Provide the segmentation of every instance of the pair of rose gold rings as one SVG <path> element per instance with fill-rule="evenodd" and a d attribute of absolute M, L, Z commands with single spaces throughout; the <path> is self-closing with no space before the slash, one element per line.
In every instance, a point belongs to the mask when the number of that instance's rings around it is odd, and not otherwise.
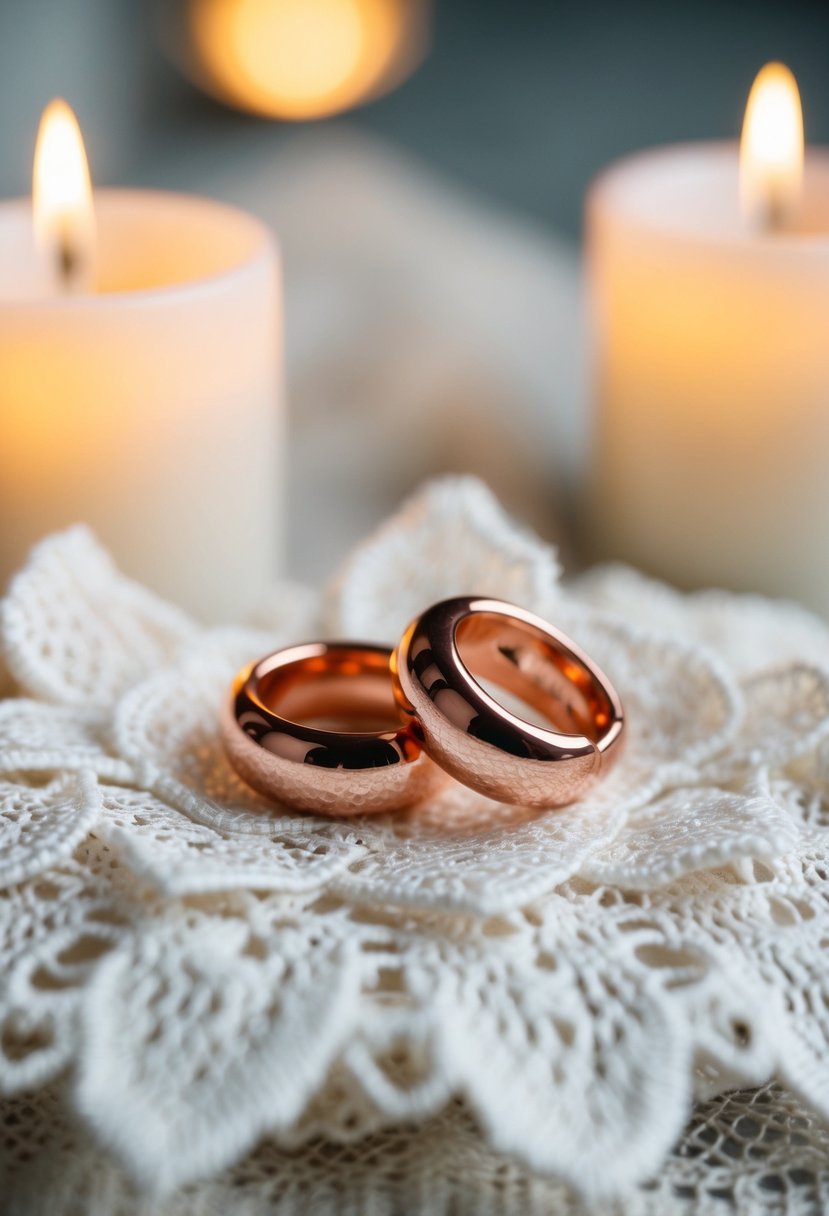
<path fill-rule="evenodd" d="M 436 603 L 411 623 L 395 650 L 373 644 L 316 642 L 285 647 L 242 669 L 234 681 L 221 725 L 227 755 L 240 776 L 259 792 L 291 808 L 338 816 L 383 812 L 410 806 L 435 793 L 450 777 L 497 801 L 541 808 L 565 805 L 579 798 L 610 767 L 621 749 L 625 720 L 620 699 L 607 677 L 573 641 L 539 618 L 511 604 L 491 598 L 459 597 Z M 543 724 L 528 719 L 538 714 Z"/>

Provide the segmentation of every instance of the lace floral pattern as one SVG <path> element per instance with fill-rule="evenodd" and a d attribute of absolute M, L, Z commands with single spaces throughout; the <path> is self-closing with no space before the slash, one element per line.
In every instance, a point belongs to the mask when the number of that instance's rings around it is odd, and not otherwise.
<path fill-rule="evenodd" d="M 236 1165 L 151 1205 L 152 1216 L 216 1216 L 217 1212 L 251 1216 L 400 1216 L 401 1212 L 445 1216 L 726 1216 L 821 1216 L 829 1207 L 829 1130 L 790 1095 L 773 1085 L 755 1091 L 729 1094 L 697 1104 L 685 1133 L 662 1164 L 659 1172 L 616 1200 L 586 1206 L 559 1180 L 529 1172 L 521 1163 L 490 1150 L 464 1105 L 456 1100 L 418 1124 L 393 1124 L 355 1142 L 310 1138 L 301 1149 L 287 1148 L 268 1138 Z M 68 1117 L 66 1095 L 60 1086 L 51 1086 L 0 1102 L 0 1193 L 14 1196 L 3 1216 L 148 1216 L 148 1207 L 115 1162 L 104 1161 L 82 1127 Z"/>
<path fill-rule="evenodd" d="M 829 630 L 794 606 L 715 594 L 685 597 L 613 566 L 562 585 L 555 553 L 508 521 L 479 482 L 457 478 L 430 485 L 355 553 L 323 596 L 285 585 L 254 625 L 205 631 L 119 574 L 83 528 L 50 538 L 37 547 L 0 608 L 0 645 L 11 691 L 0 707 L 0 1089 L 9 1096 L 68 1079 L 67 1101 L 142 1186 L 162 1193 L 233 1166 L 265 1136 L 285 1150 L 321 1137 L 345 1143 L 402 1122 L 438 1121 L 460 1095 L 491 1148 L 566 1183 L 591 1201 L 624 1194 L 658 1169 L 698 1098 L 778 1078 L 820 1115 L 829 1109 Z M 230 770 L 216 738 L 217 712 L 228 681 L 238 665 L 283 642 L 324 633 L 392 640 L 419 606 L 442 595 L 497 594 L 550 618 L 574 636 L 609 673 L 627 705 L 631 734 L 623 760 L 587 800 L 556 813 L 502 806 L 452 784 L 431 803 L 402 814 L 343 821 L 287 813 L 251 793 Z"/>

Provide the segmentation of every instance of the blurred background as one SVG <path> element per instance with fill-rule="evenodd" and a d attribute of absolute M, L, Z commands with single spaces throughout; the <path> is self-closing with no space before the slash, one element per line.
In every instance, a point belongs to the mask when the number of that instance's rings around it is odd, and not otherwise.
<path fill-rule="evenodd" d="M 290 458 L 288 559 L 292 572 L 307 578 L 327 574 L 348 546 L 426 475 L 451 469 L 480 472 L 512 508 L 579 559 L 576 518 L 589 428 L 578 247 L 585 190 L 596 173 L 625 152 L 669 141 L 738 136 L 748 88 L 763 61 L 783 58 L 799 77 L 810 141 L 829 142 L 829 5 L 804 2 L 740 4 L 727 0 L 626 3 L 471 0 L 95 0 L 4 0 L 0 6 L 0 194 L 28 193 L 37 121 L 48 99 L 62 93 L 79 114 L 95 183 L 159 186 L 213 194 L 248 207 L 277 228 L 284 255 Z"/>

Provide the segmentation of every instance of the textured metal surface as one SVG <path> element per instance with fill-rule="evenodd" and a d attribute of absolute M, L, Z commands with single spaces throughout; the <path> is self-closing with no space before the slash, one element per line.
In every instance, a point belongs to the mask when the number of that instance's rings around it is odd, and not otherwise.
<path fill-rule="evenodd" d="M 409 626 L 393 658 L 392 667 L 399 703 L 419 724 L 428 753 L 460 782 L 501 801 L 537 807 L 558 806 L 574 801 L 609 766 L 619 749 L 625 724 L 620 700 L 607 678 L 573 642 L 538 617 L 504 601 L 475 597 L 457 597 L 434 605 Z M 487 693 L 475 676 L 492 680 L 543 714 L 549 725 L 539 726 L 511 712 Z"/>
<path fill-rule="evenodd" d="M 447 777 L 423 752 L 415 732 L 395 707 L 389 675 L 390 649 L 369 644 L 319 642 L 285 648 L 243 669 L 235 679 L 222 719 L 223 742 L 232 764 L 249 784 L 268 797 L 296 809 L 341 816 L 387 811 L 415 803 L 444 783 Z M 341 729 L 329 729 L 332 721 L 341 722 Z"/>

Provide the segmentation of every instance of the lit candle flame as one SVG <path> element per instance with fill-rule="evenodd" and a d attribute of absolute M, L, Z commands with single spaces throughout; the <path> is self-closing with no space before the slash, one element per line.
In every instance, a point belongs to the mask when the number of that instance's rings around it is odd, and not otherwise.
<path fill-rule="evenodd" d="M 36 143 L 33 177 L 33 199 L 35 238 L 38 249 L 48 262 L 56 287 L 67 292 L 91 290 L 94 277 L 95 225 L 91 180 L 81 132 L 74 113 L 65 101 L 56 98 L 43 111 Z"/>
<path fill-rule="evenodd" d="M 796 219 L 802 192 L 804 145 L 802 109 L 797 83 L 791 71 L 781 63 L 769 63 L 757 74 L 748 99 L 740 147 L 740 189 L 743 214 L 763 227 L 773 229 L 791 227 Z"/>

